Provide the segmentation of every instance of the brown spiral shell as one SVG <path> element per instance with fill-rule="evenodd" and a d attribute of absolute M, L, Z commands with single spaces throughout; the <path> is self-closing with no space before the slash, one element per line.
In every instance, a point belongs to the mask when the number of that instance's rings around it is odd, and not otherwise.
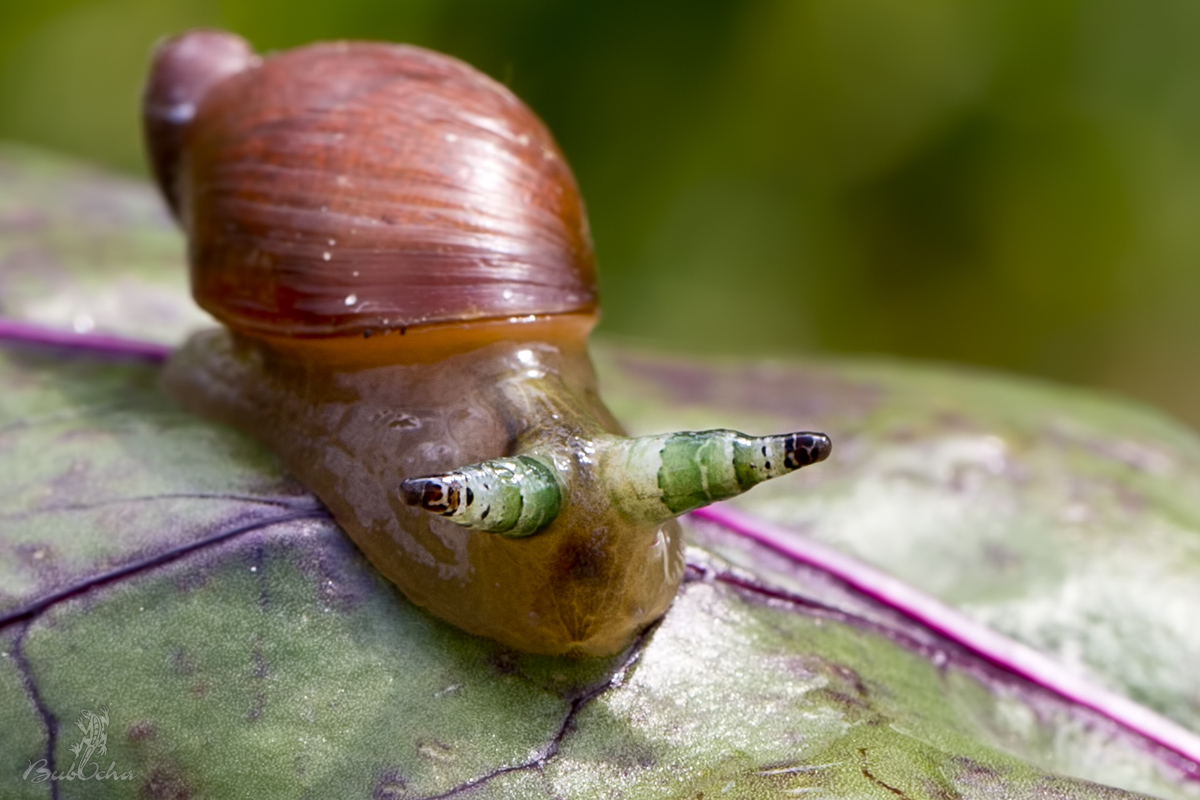
<path fill-rule="evenodd" d="M 156 178 L 188 234 L 193 291 L 199 304 L 230 327 L 250 335 L 307 337 L 380 332 L 421 324 L 593 311 L 597 302 L 593 253 L 584 210 L 572 172 L 542 122 L 506 88 L 456 59 L 412 46 L 365 43 L 318 44 L 259 59 L 240 37 L 198 30 L 164 43 L 156 53 L 145 97 L 145 125 Z"/>

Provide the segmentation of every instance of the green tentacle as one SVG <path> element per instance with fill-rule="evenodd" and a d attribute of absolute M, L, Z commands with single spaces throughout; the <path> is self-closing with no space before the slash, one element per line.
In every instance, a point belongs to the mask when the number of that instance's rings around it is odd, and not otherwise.
<path fill-rule="evenodd" d="M 831 450 L 830 439 L 822 433 L 799 432 L 752 438 L 736 431 L 712 430 L 669 434 L 620 441 L 609 456 L 609 471 L 614 498 L 630 514 L 648 519 L 665 519 L 742 493 L 765 480 L 780 476 L 825 459 Z"/>
<path fill-rule="evenodd" d="M 466 466 L 447 474 L 407 479 L 400 484 L 400 493 L 406 503 L 439 514 L 464 527 L 514 537 L 528 536 L 542 529 L 556 517 L 561 507 L 564 493 L 554 468 L 536 458 L 523 456 L 495 459 Z"/>
<path fill-rule="evenodd" d="M 731 498 L 760 483 L 825 459 L 831 451 L 830 439 L 822 433 L 802 432 L 756 437 L 729 430 L 712 430 L 636 438 L 614 438 L 599 444 L 599 468 L 595 475 L 597 490 L 628 517 L 648 522 L 661 522 L 716 501 Z M 407 479 L 399 486 L 404 502 L 444 516 L 463 527 L 515 537 L 529 536 L 547 526 L 558 515 L 568 490 L 549 459 L 526 455 L 482 461 L 445 474 Z"/>

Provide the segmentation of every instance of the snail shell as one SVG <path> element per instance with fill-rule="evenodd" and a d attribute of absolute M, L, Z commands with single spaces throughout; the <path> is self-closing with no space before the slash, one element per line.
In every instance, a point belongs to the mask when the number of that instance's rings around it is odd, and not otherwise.
<path fill-rule="evenodd" d="M 668 608 L 684 572 L 677 514 L 826 457 L 829 439 L 809 432 L 757 438 L 722 430 L 627 440 L 599 398 L 585 342 L 597 315 L 594 261 L 583 205 L 568 165 L 540 120 L 507 89 L 454 59 L 415 47 L 368 43 L 317 44 L 261 59 L 233 35 L 199 30 L 164 43 L 156 53 L 144 100 L 148 150 L 161 189 L 187 235 L 194 296 L 227 328 L 198 335 L 174 357 L 165 374 L 166 387 L 189 408 L 259 437 L 322 500 L 371 561 L 413 601 L 468 631 L 532 652 L 603 655 L 617 651 Z"/>
<path fill-rule="evenodd" d="M 573 176 L 544 125 L 504 87 L 462 63 L 417 47 L 366 43 L 316 44 L 259 61 L 236 37 L 202 31 L 160 48 L 147 95 L 147 117 L 156 170 L 188 234 L 194 293 L 199 304 L 227 325 L 257 335 L 311 336 L 376 331 L 428 323 L 539 314 L 590 312 L 596 307 L 594 259 L 584 211 Z M 170 125 L 181 134 L 163 137 L 158 131 Z"/>

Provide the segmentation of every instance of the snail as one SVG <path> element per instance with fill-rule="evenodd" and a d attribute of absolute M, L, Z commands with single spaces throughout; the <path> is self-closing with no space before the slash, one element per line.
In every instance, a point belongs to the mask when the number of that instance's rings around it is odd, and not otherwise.
<path fill-rule="evenodd" d="M 460 61 L 418 47 L 366 42 L 314 44 L 262 58 L 232 33 L 195 30 L 161 44 L 155 53 L 143 100 L 147 149 L 157 183 L 187 238 L 193 297 L 224 326 L 194 335 L 168 362 L 163 384 L 186 408 L 249 433 L 274 450 L 283 465 L 320 499 L 374 565 L 414 602 L 458 627 L 521 650 L 547 654 L 608 655 L 619 651 L 669 608 L 684 571 L 678 515 L 827 457 L 831 444 L 824 434 L 805 432 L 756 437 L 722 429 L 628 439 L 600 399 L 586 343 L 598 313 L 592 241 L 574 176 L 544 125 L 511 91 Z"/>

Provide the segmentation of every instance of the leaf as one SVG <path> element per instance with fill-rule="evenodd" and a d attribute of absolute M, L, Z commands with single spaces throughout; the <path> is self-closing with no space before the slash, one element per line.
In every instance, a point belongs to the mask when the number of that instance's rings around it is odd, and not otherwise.
<path fill-rule="evenodd" d="M 212 324 L 211 318 L 187 300 L 187 273 L 179 268 L 184 253 L 182 240 L 169 221 L 163 204 L 141 181 L 121 180 L 92 167 L 67 161 L 24 147 L 0 142 L 0 317 L 36 322 L 53 328 L 84 333 L 95 330 L 114 335 L 176 344 L 187 331 Z"/>
<path fill-rule="evenodd" d="M 604 351 L 610 375 L 620 375 L 626 385 L 606 384 L 618 415 L 646 429 L 717 423 L 770 431 L 804 424 L 830 432 L 837 457 L 784 483 L 766 484 L 734 504 L 854 555 L 958 607 L 977 620 L 1057 658 L 1077 672 L 1143 702 L 1195 731 L 1200 725 L 1200 639 L 1195 634 L 1190 609 L 1200 607 L 1200 442 L 1186 427 L 1131 403 L 1067 388 L 970 371 L 880 362 L 698 365 L 633 353 Z"/>
<path fill-rule="evenodd" d="M 1012 673 L 999 658 L 940 634 L 898 608 L 781 552 L 807 547 L 801 533 L 843 546 L 1013 634 L 1192 726 L 1195 678 L 1178 659 L 1200 643 L 1160 584 L 1189 598 L 1199 444 L 1185 431 L 1142 411 L 1089 395 L 966 373 L 868 363 L 708 366 L 605 347 L 600 360 L 610 402 L 642 431 L 700 425 L 829 427 L 837 445 L 830 463 L 747 497 L 742 508 L 800 533 L 770 547 L 712 523 L 690 522 L 689 577 L 667 618 L 628 652 L 613 659 L 570 661 L 518 654 L 451 628 L 412 606 L 372 569 L 313 499 L 248 438 L 182 413 L 156 390 L 155 349 L 61 332 L 73 319 L 39 316 L 58 296 L 105 334 L 173 342 L 196 318 L 179 290 L 134 291 L 125 313 L 93 315 L 86 302 L 70 232 L 92 237 L 95 206 L 53 201 L 87 191 L 105 197 L 105 177 L 23 154 L 0 162 L 5 187 L 27 187 L 0 204 L 55 223 L 0 238 L 0 285 L 9 322 L 0 327 L 0 677 L 0 748 L 29 769 L 0 776 L 7 796 L 377 797 L 699 796 L 1120 797 L 1124 792 L 1091 781 L 1172 797 L 1194 796 L 1196 765 L 1099 714 Z M 106 742 L 116 778 L 36 783 L 40 768 L 66 770 L 73 743 L 67 721 L 96 703 L 110 707 Z M 92 248 L 88 273 L 113 279 L 132 260 L 138 285 L 168 287 L 154 266 L 176 268 L 132 243 L 167 236 L 161 216 L 116 219 L 114 258 Z M 32 250 L 56 268 L 37 274 L 12 265 L 12 253 Z M 150 202 L 148 190 L 117 184 L 132 205 Z M 60 325 L 53 335 L 27 321 Z"/>

